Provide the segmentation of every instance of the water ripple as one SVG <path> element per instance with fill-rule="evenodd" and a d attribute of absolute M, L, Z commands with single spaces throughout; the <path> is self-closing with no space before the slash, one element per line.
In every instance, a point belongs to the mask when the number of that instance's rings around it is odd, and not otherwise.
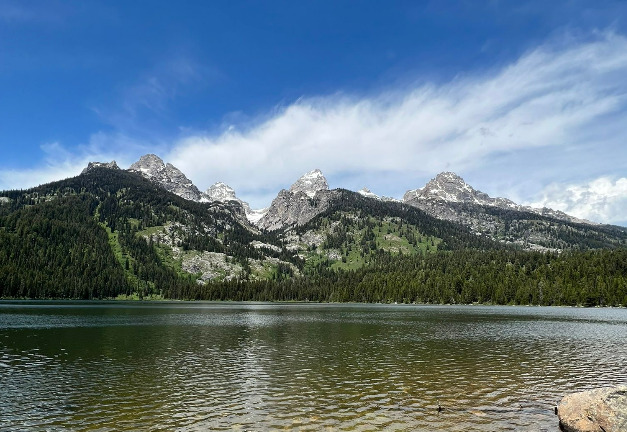
<path fill-rule="evenodd" d="M 402 307 L 377 306 L 196 304 L 153 304 L 146 307 L 124 304 L 62 306 L 0 305 L 0 430 L 151 431 L 239 430 L 244 431 L 283 430 L 391 431 L 424 430 L 474 431 L 501 430 L 546 431 L 557 429 L 552 409 L 564 393 L 575 390 L 623 383 L 627 348 L 622 342 L 627 331 L 627 311 L 618 309 Z"/>

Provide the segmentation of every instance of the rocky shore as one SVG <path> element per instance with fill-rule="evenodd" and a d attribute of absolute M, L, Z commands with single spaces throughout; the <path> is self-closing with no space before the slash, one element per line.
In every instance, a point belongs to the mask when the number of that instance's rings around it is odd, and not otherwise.
<path fill-rule="evenodd" d="M 557 408 L 557 413 L 559 417 L 559 423 L 561 431 L 570 432 L 627 432 L 627 385 L 612 387 L 580 392 L 568 395 L 563 398 Z"/>

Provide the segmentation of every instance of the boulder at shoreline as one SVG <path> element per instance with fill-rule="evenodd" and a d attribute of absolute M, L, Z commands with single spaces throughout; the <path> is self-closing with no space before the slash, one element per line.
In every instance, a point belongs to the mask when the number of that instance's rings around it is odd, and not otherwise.
<path fill-rule="evenodd" d="M 597 389 L 575 393 L 565 396 L 558 406 L 558 412 L 560 429 L 566 432 L 612 432 L 627 431 L 627 385 Z"/>

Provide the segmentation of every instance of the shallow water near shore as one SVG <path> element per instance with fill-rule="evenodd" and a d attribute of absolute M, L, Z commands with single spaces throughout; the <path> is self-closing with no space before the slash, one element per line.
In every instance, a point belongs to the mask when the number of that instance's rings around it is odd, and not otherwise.
<path fill-rule="evenodd" d="M 174 430 L 339 430 L 558 431 L 553 408 L 565 393 L 602 386 L 627 383 L 627 310 L 523 307 L 312 304 L 90 302 L 15 302 L 0 302 L 0 430 L 111 430 L 169 431 Z"/>

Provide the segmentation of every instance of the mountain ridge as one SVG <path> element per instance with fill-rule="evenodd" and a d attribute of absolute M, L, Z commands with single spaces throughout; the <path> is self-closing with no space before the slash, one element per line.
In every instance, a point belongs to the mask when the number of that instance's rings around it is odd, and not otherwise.
<path fill-rule="evenodd" d="M 604 229 L 603 225 L 579 219 L 549 208 L 537 209 L 517 204 L 506 198 L 493 198 L 469 185 L 458 175 L 452 172 L 442 172 L 428 182 L 424 187 L 407 191 L 401 200 L 380 197 L 365 188 L 355 193 L 367 198 L 383 203 L 400 203 L 420 209 L 436 219 L 445 220 L 462 225 L 474 233 L 502 243 L 514 245 L 523 249 L 541 251 L 559 251 L 571 248 L 590 230 L 595 231 L 593 244 L 602 245 L 613 239 L 618 227 Z M 328 182 L 321 170 L 315 169 L 302 175 L 287 189 L 281 190 L 266 209 L 252 210 L 245 201 L 238 198 L 234 189 L 222 182 L 217 182 L 203 193 L 177 168 L 154 155 L 148 153 L 126 170 L 140 175 L 157 185 L 186 199 L 198 202 L 220 202 L 230 205 L 235 217 L 251 230 L 276 231 L 289 231 L 306 224 L 320 214 L 337 205 L 338 189 L 329 189 Z M 118 169 L 114 161 L 109 163 L 92 163 L 87 167 Z M 575 233 L 573 238 L 569 239 L 569 232 Z"/>
<path fill-rule="evenodd" d="M 349 301 L 527 302 L 557 304 L 618 304 L 624 296 L 618 288 L 609 293 L 605 287 L 622 287 L 622 266 L 606 267 L 609 258 L 619 263 L 627 244 L 627 230 L 616 227 L 578 224 L 531 213 L 468 202 L 422 201 L 452 212 L 459 220 L 438 219 L 417 206 L 367 197 L 344 189 L 327 189 L 322 173 L 314 175 L 320 181 L 307 183 L 308 189 L 282 190 L 279 194 L 290 206 L 276 205 L 274 210 L 288 212 L 293 221 L 274 230 L 262 230 L 248 223 L 241 204 L 226 185 L 215 187 L 212 202 L 186 199 L 156 182 L 163 179 L 169 185 L 180 176 L 165 164 L 153 159 L 162 177 L 145 175 L 135 170 L 119 170 L 108 164 L 97 165 L 78 176 L 29 189 L 0 192 L 0 297 L 57 298 L 87 298 L 133 296 L 140 298 L 296 300 Z M 597 291 L 577 286 L 575 294 L 554 282 L 553 275 L 574 280 L 573 271 L 587 265 Z M 463 264 L 469 256 L 487 270 L 489 288 L 469 274 Z M 592 263 L 558 257 L 589 249 L 604 249 Z M 509 275 L 507 281 L 524 279 L 511 294 L 502 294 L 502 271 Z M 547 276 L 527 271 L 549 261 L 543 271 Z M 555 264 L 566 266 L 552 274 Z M 368 280 L 350 282 L 356 275 Z M 547 295 L 548 283 L 555 294 Z M 348 287 L 366 290 L 347 292 Z M 541 250 L 542 254 L 522 249 Z"/>
<path fill-rule="evenodd" d="M 483 192 L 475 189 L 464 181 L 462 177 L 452 172 L 441 172 L 421 188 L 407 190 L 401 200 L 388 197 L 380 197 L 366 188 L 357 192 L 367 197 L 387 201 L 399 201 L 430 211 L 435 217 L 446 217 L 434 210 L 431 205 L 422 205 L 426 201 L 434 201 L 496 207 L 501 209 L 535 213 L 539 215 L 575 223 L 598 224 L 597 222 L 581 219 L 567 214 L 561 211 L 548 208 L 535 208 L 518 204 L 507 198 L 498 197 L 494 198 Z M 248 221 L 265 229 L 277 229 L 295 222 L 294 216 L 282 224 L 274 218 L 274 222 L 270 222 L 268 217 L 264 219 L 272 205 L 262 209 L 252 209 L 248 203 L 238 198 L 234 189 L 222 182 L 217 182 L 203 193 L 177 168 L 153 154 L 147 154 L 131 165 L 127 170 L 136 172 L 184 198 L 199 202 L 222 201 L 232 201 L 241 203 Z M 329 190 L 328 182 L 321 170 L 316 169 L 304 174 L 286 190 L 294 195 L 302 191 L 308 198 L 313 199 L 317 193 Z M 90 162 L 83 172 L 96 167 L 120 169 L 113 160 L 109 163 L 97 162 Z M 286 197 L 283 193 L 280 201 L 287 205 Z"/>
<path fill-rule="evenodd" d="M 567 215 L 566 213 L 548 208 L 535 208 L 518 204 L 509 199 L 500 197 L 492 198 L 487 194 L 475 189 L 464 181 L 463 178 L 452 172 L 442 172 L 432 179 L 422 188 L 407 191 L 403 197 L 403 202 L 419 206 L 417 203 L 424 200 L 437 201 L 443 201 L 451 203 L 461 203 L 497 207 L 503 209 L 509 209 L 519 211 L 536 213 L 541 215 L 578 223 L 596 224 L 597 223 Z"/>

